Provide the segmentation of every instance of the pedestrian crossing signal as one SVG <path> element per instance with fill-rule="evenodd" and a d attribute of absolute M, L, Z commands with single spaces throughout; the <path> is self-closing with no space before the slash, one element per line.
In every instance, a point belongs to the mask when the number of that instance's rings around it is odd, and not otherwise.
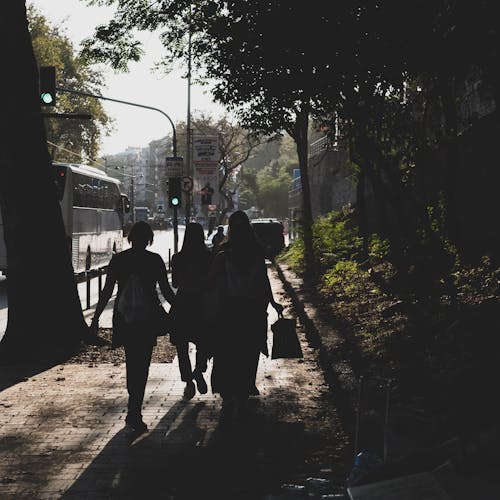
<path fill-rule="evenodd" d="M 42 106 L 55 106 L 56 102 L 56 74 L 54 66 L 43 66 L 39 68 L 39 90 L 40 102 Z"/>
<path fill-rule="evenodd" d="M 182 192 L 181 187 L 181 177 L 170 177 L 169 180 L 168 194 L 169 202 L 169 206 L 172 208 L 176 208 L 181 206 L 181 196 Z"/>

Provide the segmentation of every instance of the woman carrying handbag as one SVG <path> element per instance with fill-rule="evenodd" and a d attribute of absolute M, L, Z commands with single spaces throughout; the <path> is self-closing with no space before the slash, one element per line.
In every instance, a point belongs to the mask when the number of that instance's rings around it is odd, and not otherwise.
<path fill-rule="evenodd" d="M 216 320 L 217 328 L 214 332 L 213 350 L 212 392 L 220 394 L 223 400 L 221 418 L 224 422 L 231 418 L 234 409 L 240 413 L 244 411 L 248 397 L 256 392 L 255 382 L 260 353 L 267 355 L 267 308 L 270 303 L 280 315 L 284 308 L 274 300 L 267 272 L 263 249 L 257 240 L 247 215 L 241 211 L 236 211 L 230 216 L 227 241 L 220 245 L 209 275 L 209 288 L 216 290 L 220 298 Z"/>

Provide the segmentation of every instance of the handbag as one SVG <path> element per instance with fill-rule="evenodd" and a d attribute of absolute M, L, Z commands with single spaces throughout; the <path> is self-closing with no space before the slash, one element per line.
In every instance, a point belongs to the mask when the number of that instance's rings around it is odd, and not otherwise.
<path fill-rule="evenodd" d="M 278 320 L 271 325 L 271 329 L 273 333 L 273 337 L 271 359 L 286 358 L 303 358 L 303 354 L 299 340 L 296 331 L 296 319 L 284 318 L 281 312 L 279 316 Z"/>

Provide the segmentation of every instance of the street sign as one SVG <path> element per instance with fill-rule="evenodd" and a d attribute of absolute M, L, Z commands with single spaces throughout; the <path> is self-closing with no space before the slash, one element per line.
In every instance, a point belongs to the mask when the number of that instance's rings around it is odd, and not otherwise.
<path fill-rule="evenodd" d="M 181 180 L 182 184 L 182 190 L 185 192 L 191 192 L 193 188 L 193 181 L 192 177 L 188 176 L 183 176 Z"/>
<path fill-rule="evenodd" d="M 193 138 L 193 163 L 202 162 L 213 162 L 218 163 L 220 158 L 219 141 L 219 137 L 215 136 L 195 135 Z"/>
<path fill-rule="evenodd" d="M 183 174 L 183 157 L 166 157 L 166 173 L 167 177 L 181 177 Z"/>

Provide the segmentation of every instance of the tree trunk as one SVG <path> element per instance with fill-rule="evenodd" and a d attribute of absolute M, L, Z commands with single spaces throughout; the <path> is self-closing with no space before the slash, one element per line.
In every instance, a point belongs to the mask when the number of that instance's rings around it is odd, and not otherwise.
<path fill-rule="evenodd" d="M 41 362 L 60 359 L 74 351 L 86 329 L 76 286 L 60 208 L 50 170 L 51 166 L 38 96 L 38 73 L 29 33 L 24 2 L 9 1 L 2 6 L 3 26 L 0 36 L 5 58 L 3 67 L 9 69 L 0 81 L 0 91 L 4 98 L 0 138 L 0 196 L 8 261 L 7 289 L 9 302 L 7 331 L 0 345 L 0 359 L 4 362 L 33 361 Z"/>
<path fill-rule="evenodd" d="M 362 240 L 362 251 L 364 260 L 368 257 L 369 249 L 369 234 L 367 217 L 366 198 L 366 173 L 361 169 L 358 175 L 358 181 L 356 189 L 356 210 L 358 218 L 358 233 Z"/>
<path fill-rule="evenodd" d="M 445 196 L 446 210 L 446 228 L 447 234 L 452 242 L 460 245 L 459 238 L 459 227 L 457 214 L 456 185 L 456 173 L 459 169 L 458 134 L 457 115 L 454 91 L 454 86 L 452 81 L 442 81 L 440 87 L 440 95 L 442 100 L 446 129 L 446 136 L 444 142 L 446 152 L 445 181 L 443 187 L 443 191 Z"/>
<path fill-rule="evenodd" d="M 293 132 L 290 134 L 295 141 L 298 155 L 299 166 L 301 177 L 302 201 L 303 202 L 301 223 L 303 232 L 306 270 L 310 276 L 314 276 L 315 271 L 312 226 L 313 222 L 310 189 L 308 174 L 308 136 L 309 112 L 303 108 L 298 112 Z"/>

